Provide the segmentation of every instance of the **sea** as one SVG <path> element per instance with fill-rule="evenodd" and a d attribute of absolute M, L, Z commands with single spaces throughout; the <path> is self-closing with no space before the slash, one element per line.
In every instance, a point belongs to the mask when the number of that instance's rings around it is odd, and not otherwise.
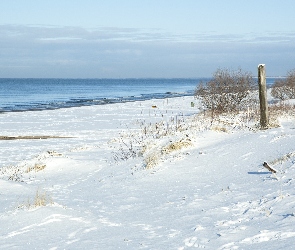
<path fill-rule="evenodd" d="M 114 103 L 138 101 L 153 99 L 167 98 L 183 96 L 193 96 L 197 85 L 202 81 L 205 82 L 211 79 L 209 78 L 153 79 L 68 79 L 63 79 L 11 78 L 0 78 L 0 113 L 7 112 L 22 112 L 26 111 L 54 109 L 73 107 L 96 105 L 101 105 Z M 272 84 L 276 78 L 267 79 L 267 84 Z"/>

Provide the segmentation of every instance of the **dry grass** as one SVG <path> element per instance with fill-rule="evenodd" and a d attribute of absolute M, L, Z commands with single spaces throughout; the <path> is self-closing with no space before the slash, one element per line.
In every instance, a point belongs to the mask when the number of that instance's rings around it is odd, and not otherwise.
<path fill-rule="evenodd" d="M 271 162 L 268 163 L 271 165 L 275 165 L 280 163 L 281 164 L 293 158 L 294 156 L 295 158 L 295 151 L 293 152 L 291 152 L 280 157 L 271 161 Z"/>
<path fill-rule="evenodd" d="M 158 164 L 159 161 L 161 156 L 160 153 L 152 153 L 148 155 L 144 158 L 145 166 L 146 169 L 150 169 L 154 167 Z"/>
<path fill-rule="evenodd" d="M 36 173 L 46 168 L 46 164 L 40 163 L 36 163 L 32 166 L 22 165 L 13 166 L 1 167 L 0 170 L 0 178 L 5 179 L 11 181 L 19 182 L 23 182 L 24 180 L 25 174 L 32 173 L 32 172 Z"/>
<path fill-rule="evenodd" d="M 51 197 L 50 197 L 46 191 L 43 191 L 38 189 L 36 192 L 35 196 L 32 201 L 29 197 L 27 201 L 20 204 L 17 208 L 21 208 L 32 209 L 39 207 L 46 206 L 54 203 L 53 202 L 53 201 Z"/>
<path fill-rule="evenodd" d="M 159 142 L 158 144 L 156 140 L 154 144 L 149 144 L 149 146 L 144 148 L 145 153 L 143 153 L 144 162 L 145 168 L 149 169 L 154 167 L 158 164 L 161 159 L 163 160 L 165 156 L 173 153 L 174 152 L 178 152 L 184 148 L 186 148 L 190 146 L 192 146 L 192 142 L 187 138 L 183 139 L 180 139 L 175 141 L 171 140 L 167 143 L 163 145 Z"/>
<path fill-rule="evenodd" d="M 39 155 L 33 160 L 29 162 L 21 162 L 20 164 L 13 166 L 5 166 L 0 168 L 0 179 L 8 180 L 10 181 L 23 182 L 27 179 L 31 179 L 31 177 L 35 175 L 34 174 L 43 170 L 47 167 L 45 163 L 43 163 L 44 159 L 51 157 L 60 157 L 63 155 L 62 154 L 55 151 L 47 151 Z"/>
<path fill-rule="evenodd" d="M 163 147 L 161 151 L 163 155 L 164 154 L 168 154 L 174 151 L 178 151 L 184 148 L 186 148 L 190 146 L 192 146 L 192 144 L 190 140 L 188 139 L 181 139 L 179 140 L 174 142 L 172 141 L 166 146 Z"/>
<path fill-rule="evenodd" d="M 212 130 L 219 132 L 229 133 L 228 132 L 228 131 L 226 127 L 219 126 L 215 126 L 211 128 L 213 129 Z"/>
<path fill-rule="evenodd" d="M 26 171 L 24 172 L 27 173 L 31 172 L 35 171 L 33 172 L 38 172 L 45 169 L 46 165 L 47 164 L 35 163 L 35 165 L 31 167 L 28 167 Z"/>

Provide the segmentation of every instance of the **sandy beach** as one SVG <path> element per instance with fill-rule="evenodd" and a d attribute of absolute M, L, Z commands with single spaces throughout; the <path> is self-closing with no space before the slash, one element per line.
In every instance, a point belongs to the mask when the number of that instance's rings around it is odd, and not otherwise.
<path fill-rule="evenodd" d="M 219 249 L 289 249 L 295 242 L 294 220 L 295 216 L 294 190 L 295 168 L 294 162 L 295 156 L 294 140 L 295 136 L 295 122 L 293 118 L 283 117 L 279 119 L 280 126 L 265 130 L 256 130 L 254 124 L 242 122 L 238 116 L 226 124 L 220 121 L 215 124 L 199 116 L 194 117 L 199 111 L 197 101 L 191 96 L 113 104 L 39 111 L 1 113 L 0 118 L 1 129 L 0 140 L 0 249 L 185 249 L 196 248 Z M 275 175 L 262 166 L 265 161 L 278 171 Z"/>

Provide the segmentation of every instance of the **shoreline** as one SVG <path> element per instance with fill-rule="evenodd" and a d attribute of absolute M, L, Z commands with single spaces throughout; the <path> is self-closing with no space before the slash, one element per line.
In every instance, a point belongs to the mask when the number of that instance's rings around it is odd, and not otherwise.
<path fill-rule="evenodd" d="M 172 98 L 191 96 L 194 96 L 194 92 L 193 89 L 191 94 L 190 92 L 184 93 L 180 93 L 168 92 L 161 94 L 146 94 L 148 95 L 143 94 L 139 96 L 122 97 L 114 98 L 102 98 L 92 99 L 70 100 L 62 102 L 43 103 L 32 105 L 29 104 L 23 105 L 27 108 L 9 107 L 0 107 L 0 114 L 7 113 L 15 113 L 31 111 L 35 111 L 56 110 L 66 108 L 84 107 L 105 105 L 112 104 L 121 104 L 133 102 L 145 101 Z M 17 105 L 20 107 L 22 105 Z"/>

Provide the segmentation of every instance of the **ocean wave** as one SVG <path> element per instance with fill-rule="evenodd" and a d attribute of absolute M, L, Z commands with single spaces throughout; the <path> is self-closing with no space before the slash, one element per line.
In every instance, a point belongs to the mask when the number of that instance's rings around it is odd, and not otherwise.
<path fill-rule="evenodd" d="M 46 103 L 47 102 L 19 104 L 5 106 L 0 108 L 0 113 L 9 112 L 15 112 L 34 111 L 51 110 L 63 108 L 79 107 L 83 106 L 102 105 L 118 103 L 132 102 L 137 101 L 141 101 L 153 99 L 163 99 L 168 98 L 185 96 L 189 96 L 193 95 L 193 91 L 186 92 L 170 92 L 151 94 L 145 94 L 133 96 L 122 97 L 106 98 L 84 99 L 72 99 L 65 101 L 54 101 Z"/>

